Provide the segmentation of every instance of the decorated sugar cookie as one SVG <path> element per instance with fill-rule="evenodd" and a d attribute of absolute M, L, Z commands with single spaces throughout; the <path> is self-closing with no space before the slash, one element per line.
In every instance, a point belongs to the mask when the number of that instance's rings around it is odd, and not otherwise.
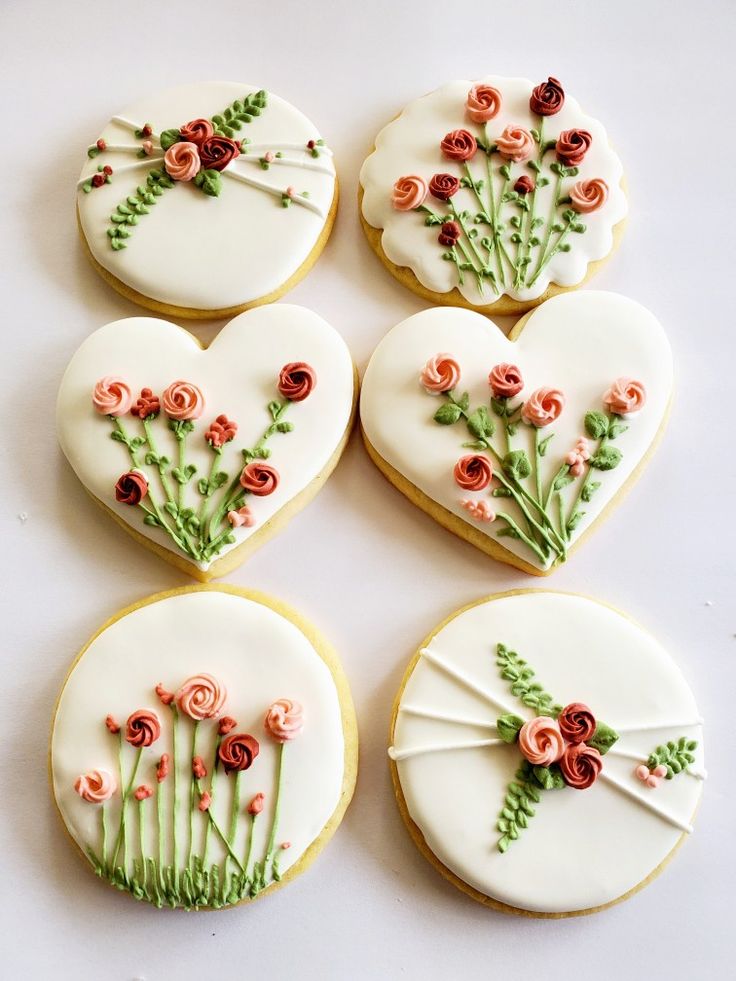
<path fill-rule="evenodd" d="M 361 217 L 369 242 L 387 267 L 404 285 L 435 303 L 459 305 L 492 314 L 520 313 L 557 293 L 581 285 L 617 246 L 627 211 L 622 166 L 601 123 L 586 114 L 555 77 L 536 85 L 528 80 L 490 76 L 477 82 L 453 81 L 410 104 L 380 132 L 360 175 Z"/>
<path fill-rule="evenodd" d="M 703 789 L 702 722 L 690 690 L 665 649 L 625 616 L 582 596 L 538 591 L 522 591 L 492 596 L 457 612 L 432 632 L 409 665 L 394 709 L 389 756 L 400 810 L 419 849 L 454 885 L 484 904 L 512 912 L 556 916 L 593 912 L 628 896 L 656 875 L 688 832 Z"/>
<path fill-rule="evenodd" d="M 337 206 L 337 182 L 331 151 L 312 123 L 293 106 L 269 92 L 242 84 L 212 82 L 186 85 L 141 99 L 113 117 L 89 148 L 77 187 L 77 206 L 81 235 L 97 271 L 124 296 L 157 311 L 188 317 L 226 316 L 278 298 L 304 275 L 318 257 L 330 233 Z"/>
<path fill-rule="evenodd" d="M 238 565 L 316 494 L 338 461 L 349 435 L 356 393 L 354 370 L 348 349 L 337 332 L 313 312 L 297 306 L 278 304 L 243 313 L 228 324 L 205 350 L 190 333 L 168 322 L 142 317 L 112 322 L 91 335 L 75 354 L 63 378 L 57 402 L 57 429 L 62 449 L 87 491 L 123 528 L 162 557 L 201 581 L 222 575 Z"/>
<path fill-rule="evenodd" d="M 96 874 L 120 890 L 159 907 L 217 908 L 249 901 L 295 877 L 309 865 L 336 830 L 353 793 L 357 767 L 357 731 L 348 687 L 336 655 L 310 625 L 275 601 L 229 587 L 192 587 L 154 596 L 118 614 L 101 629 L 77 657 L 57 703 L 51 739 L 51 767 L 54 798 L 67 829 Z"/>
<path fill-rule="evenodd" d="M 396 326 L 376 348 L 365 374 L 361 399 L 361 420 L 365 442 L 372 459 L 399 490 L 443 525 L 497 559 L 532 574 L 545 575 L 567 559 L 580 540 L 611 507 L 639 473 L 665 423 L 672 390 L 672 357 L 665 333 L 653 315 L 634 301 L 613 293 L 581 292 L 552 298 L 520 321 L 507 339 L 486 317 L 460 308 L 437 308 L 418 313 Z"/>

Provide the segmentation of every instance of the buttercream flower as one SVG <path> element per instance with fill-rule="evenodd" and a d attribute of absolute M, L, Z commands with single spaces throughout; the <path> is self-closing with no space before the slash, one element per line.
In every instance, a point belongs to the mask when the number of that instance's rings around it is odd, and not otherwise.
<path fill-rule="evenodd" d="M 153 790 L 149 786 L 145 785 L 141 785 L 135 790 L 134 794 L 135 800 L 142 801 L 149 798 L 153 795 Z"/>
<path fill-rule="evenodd" d="M 565 99 L 564 91 L 560 82 L 555 77 L 549 77 L 547 81 L 539 84 L 533 89 L 530 99 L 530 108 L 532 112 L 542 116 L 550 116 L 559 112 L 563 106 Z"/>
<path fill-rule="evenodd" d="M 237 423 L 228 419 L 226 415 L 221 414 L 211 423 L 209 428 L 205 433 L 205 440 L 214 448 L 220 448 L 226 443 L 233 440 L 238 430 Z"/>
<path fill-rule="evenodd" d="M 493 475 L 492 463 L 486 456 L 478 454 L 468 454 L 459 459 L 454 468 L 454 479 L 458 486 L 465 490 L 472 491 L 479 491 L 485 489 L 489 484 Z"/>
<path fill-rule="evenodd" d="M 199 418 L 204 410 L 205 402 L 204 397 L 200 389 L 192 383 L 181 380 L 177 380 L 169 385 L 165 390 L 162 397 L 162 403 L 164 411 L 169 418 L 177 421 L 194 420 Z"/>
<path fill-rule="evenodd" d="M 521 415 L 525 422 L 538 428 L 542 428 L 554 422 L 559 416 L 565 404 L 564 394 L 559 390 L 548 387 L 541 387 L 533 392 L 527 399 L 522 408 Z"/>
<path fill-rule="evenodd" d="M 109 165 L 104 165 L 101 172 L 107 176 L 111 176 L 113 173 L 113 168 Z"/>
<path fill-rule="evenodd" d="M 74 789 L 81 798 L 89 803 L 100 804 L 108 800 L 115 792 L 117 788 L 115 779 L 111 774 L 102 769 L 94 769 L 78 777 L 74 784 Z"/>
<path fill-rule="evenodd" d="M 248 506 L 244 506 L 236 510 L 232 510 L 228 511 L 226 517 L 232 528 L 243 527 L 252 527 L 255 523 L 255 518 L 251 510 Z"/>
<path fill-rule="evenodd" d="M 132 392 L 128 384 L 122 378 L 115 376 L 105 376 L 98 381 L 94 387 L 92 398 L 94 407 L 99 414 L 120 417 L 126 414 L 130 408 L 133 400 Z"/>
<path fill-rule="evenodd" d="M 650 770 L 645 764 L 640 764 L 634 771 L 637 778 L 644 782 L 649 788 L 655 788 L 659 783 L 662 778 L 666 777 L 668 771 L 666 766 L 662 764 L 657 765 L 654 769 Z"/>
<path fill-rule="evenodd" d="M 203 813 L 209 810 L 212 800 L 211 794 L 207 791 L 200 794 L 200 798 L 198 804 L 198 810 Z"/>
<path fill-rule="evenodd" d="M 142 472 L 135 470 L 127 472 L 120 476 L 115 486 L 115 494 L 116 500 L 120 503 L 132 506 L 138 505 L 148 492 L 148 483 L 145 476 Z"/>
<path fill-rule="evenodd" d="M 585 462 L 590 459 L 590 452 L 587 441 L 581 437 L 576 443 L 575 447 L 565 457 L 565 462 L 570 468 L 570 473 L 575 477 L 581 476 L 584 470 Z"/>
<path fill-rule="evenodd" d="M 220 720 L 218 726 L 218 733 L 221 735 L 225 735 L 232 731 L 236 727 L 237 723 L 235 719 L 229 716 L 223 716 Z"/>
<path fill-rule="evenodd" d="M 557 723 L 564 738 L 569 742 L 574 744 L 586 742 L 594 733 L 596 728 L 596 720 L 588 706 L 583 703 L 570 703 L 562 709 L 557 718 Z"/>
<path fill-rule="evenodd" d="M 422 371 L 420 378 L 421 385 L 431 394 L 442 394 L 455 388 L 459 384 L 460 376 L 460 366 L 451 355 L 446 353 L 439 353 L 428 360 Z"/>
<path fill-rule="evenodd" d="M 558 137 L 555 148 L 557 159 L 566 166 L 576 167 L 581 164 L 592 142 L 592 136 L 588 131 L 580 129 L 571 129 L 562 132 Z"/>
<path fill-rule="evenodd" d="M 264 729 L 277 741 L 284 744 L 299 735 L 303 726 L 303 712 L 302 707 L 298 702 L 285 698 L 277 699 L 269 708 L 264 719 Z"/>
<path fill-rule="evenodd" d="M 169 755 L 165 753 L 161 757 L 156 768 L 156 778 L 159 783 L 163 782 L 169 774 Z"/>
<path fill-rule="evenodd" d="M 523 196 L 535 190 L 535 184 L 532 178 L 526 175 L 521 175 L 515 182 L 513 186 L 514 191 Z"/>
<path fill-rule="evenodd" d="M 283 366 L 279 374 L 278 383 L 279 393 L 285 398 L 293 402 L 300 402 L 304 400 L 310 395 L 317 383 L 316 371 L 308 364 L 304 362 L 292 362 Z"/>
<path fill-rule="evenodd" d="M 179 130 L 179 136 L 182 141 L 192 143 L 198 146 L 206 139 L 214 135 L 214 128 L 209 120 L 202 118 L 197 118 L 181 126 Z"/>
<path fill-rule="evenodd" d="M 240 153 L 239 145 L 235 141 L 223 136 L 213 135 L 203 140 L 199 147 L 199 154 L 203 168 L 221 171 L 234 159 L 238 157 Z"/>
<path fill-rule="evenodd" d="M 586 214 L 598 210 L 606 201 L 609 193 L 608 186 L 604 180 L 596 178 L 576 182 L 569 192 L 570 200 L 572 209 L 579 213 Z"/>
<path fill-rule="evenodd" d="M 253 816 L 255 816 L 261 813 L 263 809 L 265 797 L 263 793 L 257 793 L 250 802 L 247 809 L 247 813 Z"/>
<path fill-rule="evenodd" d="M 519 163 L 527 160 L 535 153 L 535 142 L 531 133 L 525 128 L 520 126 L 508 125 L 496 140 L 496 147 L 499 154 L 502 158 Z"/>
<path fill-rule="evenodd" d="M 105 151 L 107 147 L 106 141 L 101 138 L 96 141 L 96 145 L 97 149 L 101 152 Z"/>
<path fill-rule="evenodd" d="M 444 156 L 453 161 L 463 162 L 471 159 L 477 151 L 477 142 L 474 136 L 468 131 L 464 129 L 459 129 L 447 133 L 441 142 L 440 147 Z"/>
<path fill-rule="evenodd" d="M 160 736 L 161 732 L 160 723 L 155 713 L 148 710 L 138 710 L 130 715 L 126 723 L 125 740 L 136 748 L 143 748 L 152 745 Z"/>
<path fill-rule="evenodd" d="M 227 692 L 211 674 L 203 673 L 188 678 L 177 691 L 175 697 L 176 703 L 179 709 L 195 721 L 200 721 L 216 717 L 220 712 L 224 704 Z"/>
<path fill-rule="evenodd" d="M 540 716 L 523 724 L 519 731 L 518 744 L 521 754 L 533 765 L 548 766 L 561 758 L 565 749 L 564 739 L 555 720 L 547 716 Z"/>
<path fill-rule="evenodd" d="M 118 734 L 120 731 L 120 726 L 116 719 L 112 715 L 108 714 L 105 719 L 105 725 L 108 730 L 111 734 Z"/>
<path fill-rule="evenodd" d="M 164 166 L 169 176 L 175 181 L 186 182 L 192 180 L 200 170 L 201 164 L 197 145 L 191 142 L 175 142 L 164 153 Z"/>
<path fill-rule="evenodd" d="M 443 173 L 433 175 L 430 181 L 429 186 L 429 191 L 432 196 L 441 201 L 448 201 L 458 192 L 460 185 L 459 180 L 451 174 Z"/>
<path fill-rule="evenodd" d="M 233 771 L 242 771 L 249 768 L 258 754 L 260 749 L 258 741 L 251 735 L 243 733 L 236 733 L 225 736 L 218 749 L 219 758 L 225 769 L 226 773 Z"/>
<path fill-rule="evenodd" d="M 399 178 L 394 184 L 391 198 L 393 207 L 400 211 L 408 211 L 420 207 L 426 199 L 429 189 L 423 178 L 415 175 L 406 175 Z"/>
<path fill-rule="evenodd" d="M 157 416 L 160 412 L 161 407 L 159 398 L 154 394 L 150 388 L 143 388 L 138 399 L 132 406 L 130 410 L 131 414 L 141 419 L 145 419 Z"/>
<path fill-rule="evenodd" d="M 156 694 L 164 705 L 170 705 L 174 700 L 174 693 L 164 688 L 160 682 L 154 689 Z"/>
<path fill-rule="evenodd" d="M 91 179 L 91 183 L 94 188 L 99 188 L 103 186 L 106 182 L 106 178 L 104 174 L 100 172 L 93 175 Z"/>
<path fill-rule="evenodd" d="M 207 776 L 207 771 L 203 760 L 201 756 L 194 756 L 192 760 L 192 774 L 197 779 L 202 779 Z"/>
<path fill-rule="evenodd" d="M 524 384 L 520 369 L 516 365 L 509 363 L 500 363 L 493 368 L 489 374 L 488 379 L 494 397 L 498 399 L 512 398 L 520 393 L 523 388 Z"/>
<path fill-rule="evenodd" d="M 485 84 L 476 84 L 470 89 L 466 98 L 466 114 L 471 121 L 477 123 L 484 123 L 494 118 L 497 114 L 501 105 L 501 93 L 492 86 Z"/>
<path fill-rule="evenodd" d="M 462 499 L 461 505 L 475 520 L 486 523 L 489 523 L 495 520 L 496 515 L 486 500 L 480 500 Z"/>
<path fill-rule="evenodd" d="M 154 148 L 152 141 L 149 139 L 144 139 L 141 144 L 141 148 L 144 154 L 144 155 L 148 156 L 152 155 Z"/>
<path fill-rule="evenodd" d="M 284 841 L 279 846 L 281 850 L 288 850 L 291 846 L 291 842 L 289 841 Z"/>
<path fill-rule="evenodd" d="M 583 743 L 579 743 L 567 746 L 560 760 L 560 769 L 566 784 L 574 789 L 586 789 L 594 783 L 602 769 L 603 763 L 601 755 L 598 750 Z"/>
<path fill-rule="evenodd" d="M 253 461 L 244 467 L 240 477 L 240 483 L 247 491 L 256 496 L 267 496 L 274 492 L 278 486 L 280 477 L 276 469 L 264 463 Z"/>
<path fill-rule="evenodd" d="M 603 398 L 604 403 L 613 414 L 620 415 L 626 415 L 640 410 L 646 402 L 646 391 L 644 385 L 639 381 L 625 377 L 620 377 L 612 385 Z"/>
<path fill-rule="evenodd" d="M 460 225 L 454 221 L 449 221 L 442 224 L 438 237 L 438 242 L 444 246 L 449 247 L 454 246 L 460 237 L 461 233 Z"/>

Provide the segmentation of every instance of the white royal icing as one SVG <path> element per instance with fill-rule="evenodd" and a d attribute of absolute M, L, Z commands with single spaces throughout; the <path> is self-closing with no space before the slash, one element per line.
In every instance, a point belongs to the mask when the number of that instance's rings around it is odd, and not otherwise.
<path fill-rule="evenodd" d="M 594 908 L 617 899 L 647 878 L 669 854 L 689 826 L 702 792 L 702 723 L 688 686 L 670 656 L 650 635 L 619 613 L 581 596 L 538 591 L 492 598 L 458 614 L 434 636 L 411 673 L 401 697 L 392 750 L 409 813 L 437 858 L 463 881 L 485 895 L 513 907 L 543 913 L 559 913 Z M 594 785 L 586 790 L 563 789 L 543 791 L 534 816 L 502 855 L 497 848 L 499 833 L 495 828 L 507 789 L 522 758 L 517 747 L 487 737 L 487 729 L 501 712 L 436 664 L 440 660 L 501 702 L 513 702 L 515 714 L 529 720 L 535 713 L 513 696 L 494 659 L 498 642 L 517 652 L 533 668 L 538 682 L 562 705 L 579 700 L 619 733 L 619 740 L 603 759 L 603 771 Z M 657 745 L 684 736 L 698 742 L 692 776 L 681 774 L 651 789 L 635 776 L 636 760 L 643 764 Z M 466 720 L 487 718 L 475 731 Z M 457 716 L 457 722 L 442 718 L 441 714 Z"/>
<path fill-rule="evenodd" d="M 308 639 L 293 623 L 260 602 L 219 591 L 196 591 L 165 598 L 135 610 L 108 627 L 93 641 L 72 670 L 62 692 L 54 722 L 51 745 L 53 792 L 67 828 L 84 852 L 90 843 L 99 852 L 100 828 L 99 806 L 86 802 L 73 790 L 77 776 L 92 769 L 104 769 L 118 779 L 118 737 L 109 733 L 104 723 L 108 713 L 124 726 L 128 715 L 141 708 L 155 712 L 161 724 L 161 737 L 143 752 L 135 784 L 150 785 L 155 795 L 144 803 L 144 835 L 149 854 L 157 854 L 156 793 L 164 794 L 166 824 L 164 861 L 172 862 L 171 812 L 173 799 L 173 767 L 163 784 L 156 783 L 156 763 L 164 752 L 172 754 L 171 710 L 161 703 L 153 690 L 157 683 L 174 692 L 188 677 L 207 672 L 228 690 L 221 714 L 234 717 L 238 724 L 234 732 L 247 732 L 258 740 L 261 752 L 241 778 L 241 812 L 233 850 L 244 856 L 249 824 L 245 809 L 255 793 L 265 794 L 264 808 L 255 826 L 253 857 L 260 857 L 265 849 L 273 812 L 279 744 L 264 731 L 265 712 L 276 699 L 287 698 L 302 704 L 304 722 L 302 732 L 286 746 L 277 844 L 290 842 L 288 850 L 278 852 L 281 874 L 297 863 L 328 822 L 341 798 L 344 774 L 344 744 L 341 708 L 332 674 Z M 184 860 L 189 839 L 189 800 L 192 722 L 181 718 L 178 739 L 179 815 L 177 832 Z M 212 813 L 221 826 L 228 827 L 234 777 L 219 771 Z M 197 749 L 210 772 L 217 723 L 206 722 L 199 725 Z M 221 863 L 226 854 L 217 835 L 210 836 L 210 859 Z M 137 854 L 138 819 L 130 804 L 130 851 Z M 120 794 L 110 802 L 109 827 L 118 830 Z M 197 811 L 193 820 L 196 844 L 203 839 L 206 818 Z M 126 773 L 136 750 L 124 744 Z"/>
<path fill-rule="evenodd" d="M 377 135 L 374 152 L 364 162 L 359 178 L 363 190 L 362 213 L 369 225 L 382 230 L 381 247 L 389 260 L 399 266 L 409 268 L 423 286 L 437 293 L 446 293 L 457 287 L 467 302 L 482 307 L 499 299 L 488 284 L 480 294 L 475 276 L 467 273 L 464 285 L 459 286 L 456 265 L 441 259 L 444 249 L 437 241 L 437 227 L 425 227 L 423 214 L 396 210 L 392 204 L 392 185 L 403 175 L 420 175 L 428 184 L 433 174 L 449 172 L 459 178 L 465 174 L 458 164 L 444 158 L 439 144 L 447 132 L 464 128 L 482 139 L 483 127 L 469 121 L 465 115 L 465 101 L 473 81 L 452 81 L 411 103 Z M 586 226 L 586 233 L 570 235 L 571 250 L 554 256 L 531 288 L 514 289 L 508 281 L 504 294 L 523 302 L 540 297 L 551 283 L 572 288 L 584 279 L 589 263 L 609 255 L 613 245 L 613 229 L 627 214 L 626 196 L 620 185 L 623 174 L 622 164 L 610 145 L 602 124 L 584 113 L 576 100 L 567 94 L 561 111 L 544 119 L 544 139 L 554 139 L 564 130 L 575 128 L 588 130 L 594 139 L 575 177 L 564 179 L 563 194 L 577 181 L 600 177 L 608 184 L 609 198 L 597 212 L 579 216 Z M 528 105 L 533 83 L 525 79 L 488 76 L 478 81 L 496 87 L 502 94 L 501 110 L 487 125 L 492 140 L 510 124 L 531 130 L 539 125 L 540 117 L 532 113 Z M 453 199 L 458 209 L 477 213 L 480 205 L 470 189 L 462 188 Z M 554 183 L 538 189 L 536 212 L 546 220 L 550 210 Z M 475 179 L 487 179 L 483 153 L 469 163 Z M 492 155 L 496 198 L 501 191 L 502 178 L 498 176 L 499 156 Z M 429 197 L 426 203 L 439 213 L 445 214 L 444 203 Z M 524 165 L 512 164 L 512 174 L 535 174 Z M 505 205 L 504 222 L 519 210 Z M 479 225 L 478 240 L 489 232 L 486 225 Z M 552 150 L 545 156 L 545 163 L 555 160 Z"/>
<path fill-rule="evenodd" d="M 100 135 L 109 148 L 83 165 L 77 197 L 83 233 L 95 259 L 115 277 L 143 295 L 163 303 L 202 311 L 240 306 L 271 293 L 287 282 L 311 253 L 325 225 L 335 193 L 335 170 L 330 149 L 319 146 L 319 158 L 313 158 L 306 144 L 321 137 L 311 121 L 289 103 L 269 92 L 267 106 L 250 124 L 242 126 L 233 139 L 252 139 L 252 148 L 231 162 L 222 174 L 221 196 L 209 198 L 189 181 L 167 190 L 133 228 L 125 249 L 113 251 L 107 233 L 111 212 L 143 183 L 148 169 L 161 167 L 162 153 L 157 139 L 163 129 L 176 129 L 196 117 L 210 118 L 238 99 L 257 91 L 254 86 L 224 81 L 185 85 L 140 99 L 112 118 Z M 116 147 L 137 144 L 131 132 L 147 123 L 153 127 L 151 156 L 137 161 L 132 151 Z M 85 194 L 80 187 L 106 163 L 113 168 L 112 182 Z M 295 198 L 290 207 L 282 207 L 281 196 L 288 186 L 309 196 Z M 257 158 L 269 150 L 284 153 L 263 171 Z"/>
<path fill-rule="evenodd" d="M 350 353 L 340 335 L 316 313 L 296 305 L 274 304 L 242 313 L 227 324 L 207 349 L 202 349 L 190 333 L 171 323 L 145 316 L 110 322 L 87 338 L 72 359 L 62 380 L 57 403 L 57 430 L 62 449 L 84 486 L 135 530 L 186 559 L 168 534 L 144 524 L 140 508 L 116 503 L 114 489 L 118 477 L 130 469 L 130 459 L 124 445 L 110 438 L 112 423 L 93 409 L 92 392 L 97 380 L 110 374 L 125 378 L 136 396 L 146 386 L 159 396 L 171 382 L 182 379 L 196 384 L 204 394 L 205 408 L 186 444 L 186 456 L 198 469 L 186 492 L 188 502 L 197 504 L 196 480 L 208 474 L 214 457 L 203 435 L 209 423 L 222 413 L 239 424 L 236 439 L 225 445 L 220 466 L 232 478 L 243 465 L 240 448 L 253 447 L 271 421 L 266 405 L 278 396 L 277 381 L 282 365 L 303 360 L 313 367 L 318 381 L 308 398 L 290 406 L 285 419 L 294 424 L 294 431 L 272 436 L 268 444 L 272 452 L 267 462 L 280 473 L 278 488 L 266 498 L 249 495 L 246 502 L 255 517 L 254 526 L 234 528 L 235 543 L 224 547 L 218 558 L 248 539 L 320 474 L 343 438 L 351 416 L 354 393 L 354 376 Z M 155 430 L 159 450 L 176 462 L 174 435 L 157 419 Z M 124 424 L 131 433 L 142 434 L 140 421 L 128 415 Z M 205 570 L 217 559 L 196 564 Z M 160 491 L 154 478 L 150 485 Z"/>
<path fill-rule="evenodd" d="M 456 460 L 472 451 L 461 446 L 471 438 L 463 425 L 441 426 L 432 417 L 444 398 L 428 394 L 418 380 L 425 363 L 437 353 L 448 353 L 460 364 L 461 378 L 457 392 L 469 391 L 471 407 L 489 404 L 488 374 L 495 365 L 508 361 L 520 367 L 525 385 L 515 403 L 542 385 L 561 389 L 567 401 L 557 421 L 540 432 L 544 436 L 555 433 L 541 467 L 545 488 L 578 438 L 586 435 L 583 424 L 587 410 L 603 410 L 602 396 L 619 375 L 639 379 L 648 393 L 643 409 L 624 420 L 630 427 L 612 444 L 622 452 L 622 460 L 615 469 L 595 474 L 601 485 L 589 503 L 582 505 L 585 515 L 570 536 L 574 544 L 626 482 L 649 449 L 665 418 L 672 391 L 672 354 L 663 329 L 652 314 L 636 302 L 618 294 L 589 291 L 556 296 L 534 310 L 514 343 L 483 315 L 459 308 L 434 308 L 415 315 L 395 326 L 377 347 L 366 370 L 361 393 L 361 420 L 366 436 L 379 455 L 429 497 L 492 539 L 504 525 L 499 519 L 489 523 L 474 521 L 462 506 L 462 499 L 487 500 L 494 510 L 515 513 L 513 501 L 460 490 L 452 477 Z M 497 542 L 540 569 L 549 568 L 523 542 L 503 536 Z M 520 425 L 511 445 L 532 452 L 530 428 Z M 564 490 L 568 509 L 583 477 Z M 493 443 L 500 445 L 498 431 Z"/>

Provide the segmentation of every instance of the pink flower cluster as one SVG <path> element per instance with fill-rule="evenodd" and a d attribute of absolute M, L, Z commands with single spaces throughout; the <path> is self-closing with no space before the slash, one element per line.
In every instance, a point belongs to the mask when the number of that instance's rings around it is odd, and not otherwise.
<path fill-rule="evenodd" d="M 574 789 L 586 789 L 594 783 L 602 769 L 602 757 L 597 749 L 586 744 L 586 740 L 592 737 L 596 728 L 596 720 L 589 708 L 582 703 L 571 703 L 562 709 L 556 720 L 548 716 L 539 716 L 523 725 L 518 733 L 518 747 L 525 759 L 534 766 L 548 767 L 554 763 L 558 763 L 565 783 Z"/>
<path fill-rule="evenodd" d="M 581 436 L 577 441 L 574 448 L 565 457 L 565 462 L 570 468 L 570 473 L 575 477 L 581 476 L 584 471 L 585 462 L 590 459 L 590 453 L 586 439 Z"/>
<path fill-rule="evenodd" d="M 666 765 L 660 764 L 650 770 L 646 764 L 640 764 L 634 771 L 637 778 L 646 784 L 649 788 L 653 789 L 657 787 L 662 779 L 666 777 L 668 771 Z"/>

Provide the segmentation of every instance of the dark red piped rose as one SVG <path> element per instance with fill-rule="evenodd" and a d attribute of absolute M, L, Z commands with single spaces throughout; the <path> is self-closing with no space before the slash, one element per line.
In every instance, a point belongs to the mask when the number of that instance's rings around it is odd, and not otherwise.
<path fill-rule="evenodd" d="M 275 468 L 263 463 L 251 462 L 244 467 L 240 477 L 240 482 L 244 489 L 256 496 L 267 496 L 277 489 L 279 481 L 279 475 Z"/>
<path fill-rule="evenodd" d="M 223 136 L 215 135 L 203 140 L 199 148 L 199 154 L 201 162 L 203 168 L 221 171 L 234 159 L 238 157 L 240 153 L 239 145 L 235 141 Z"/>
<path fill-rule="evenodd" d="M 454 246 L 460 237 L 461 229 L 458 223 L 454 221 L 444 223 L 441 227 L 438 237 L 439 243 L 445 246 Z"/>
<path fill-rule="evenodd" d="M 464 129 L 459 129 L 446 134 L 440 145 L 443 155 L 451 160 L 463 162 L 471 159 L 477 151 L 477 142 L 474 136 L 468 131 Z"/>
<path fill-rule="evenodd" d="M 150 388 L 144 388 L 141 392 L 140 396 L 130 410 L 132 415 L 144 419 L 159 415 L 161 406 L 159 398 L 154 394 Z"/>
<path fill-rule="evenodd" d="M 138 505 L 148 492 L 148 483 L 145 476 L 141 473 L 137 471 L 129 471 L 121 476 L 117 482 L 115 488 L 115 495 L 118 502 L 133 506 Z"/>
<path fill-rule="evenodd" d="M 583 743 L 568 745 L 559 762 L 561 772 L 566 784 L 572 788 L 582 790 L 591 786 L 597 779 L 602 769 L 603 763 L 601 755 L 598 750 Z"/>
<path fill-rule="evenodd" d="M 126 723 L 125 740 L 136 748 L 148 747 L 159 738 L 161 731 L 159 720 L 155 713 L 147 710 L 138 710 L 129 717 Z"/>
<path fill-rule="evenodd" d="M 470 454 L 461 458 L 456 464 L 454 470 L 454 480 L 462 489 L 470 491 L 479 491 L 485 489 L 489 484 L 493 475 L 492 465 L 489 459 L 482 455 Z"/>
<path fill-rule="evenodd" d="M 542 116 L 550 116 L 559 112 L 563 106 L 565 99 L 564 91 L 560 82 L 555 77 L 549 77 L 546 83 L 541 83 L 533 89 L 530 99 L 530 107 L 532 112 Z"/>
<path fill-rule="evenodd" d="M 450 174 L 443 173 L 434 175 L 431 179 L 429 185 L 429 190 L 431 195 L 441 201 L 447 201 L 456 194 L 460 186 L 459 180 Z"/>
<path fill-rule="evenodd" d="M 594 734 L 596 727 L 596 720 L 591 710 L 584 703 L 569 703 L 560 713 L 557 720 L 562 735 L 569 742 L 575 744 L 583 743 Z"/>
<path fill-rule="evenodd" d="M 513 186 L 514 189 L 518 194 L 525 195 L 531 192 L 535 189 L 535 184 L 531 177 L 523 175 L 517 179 Z"/>
<path fill-rule="evenodd" d="M 587 130 L 571 129 L 562 132 L 558 138 L 555 149 L 558 160 L 566 166 L 580 166 L 592 142 L 592 136 Z"/>
<path fill-rule="evenodd" d="M 93 187 L 98 188 L 102 186 L 106 183 L 106 175 L 101 172 L 93 175 L 91 179 L 91 183 Z"/>
<path fill-rule="evenodd" d="M 278 385 L 278 390 L 283 397 L 294 402 L 300 402 L 304 400 L 310 395 L 317 383 L 316 371 L 308 364 L 304 362 L 293 362 L 283 366 L 279 374 Z"/>
<path fill-rule="evenodd" d="M 235 733 L 225 737 L 221 743 L 218 752 L 219 758 L 227 773 L 234 771 L 242 771 L 249 768 L 259 753 L 259 742 L 249 734 Z"/>
<path fill-rule="evenodd" d="M 224 414 L 220 414 L 213 422 L 205 433 L 205 439 L 214 448 L 219 449 L 227 442 L 231 441 L 237 433 L 237 423 L 228 419 Z"/>
<path fill-rule="evenodd" d="M 516 365 L 508 363 L 502 363 L 495 366 L 489 374 L 488 379 L 494 397 L 498 399 L 511 398 L 520 393 L 524 386 L 523 378 L 520 370 Z"/>
<path fill-rule="evenodd" d="M 199 147 L 204 140 L 208 139 L 214 135 L 214 129 L 209 120 L 203 118 L 199 118 L 184 124 L 179 130 L 179 134 L 182 141 L 193 143 Z"/>

